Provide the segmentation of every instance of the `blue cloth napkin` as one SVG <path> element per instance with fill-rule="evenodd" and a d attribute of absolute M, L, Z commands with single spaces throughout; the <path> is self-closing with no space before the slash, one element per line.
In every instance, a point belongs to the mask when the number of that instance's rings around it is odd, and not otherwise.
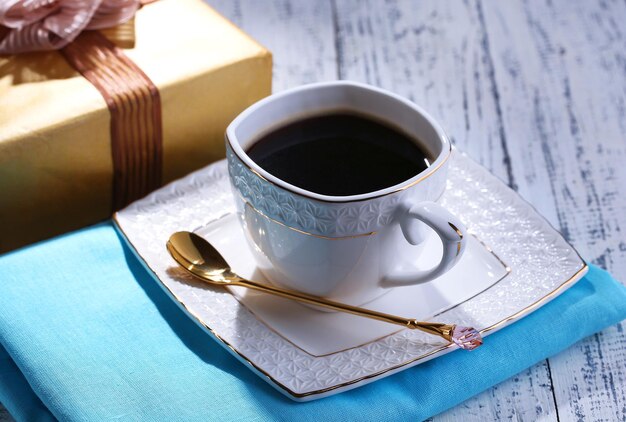
<path fill-rule="evenodd" d="M 317 420 L 419 420 L 438 413 L 562 350 L 584 337 L 626 318 L 626 289 L 601 270 L 593 266 L 586 277 L 555 300 L 509 327 L 486 338 L 484 346 L 472 352 L 457 351 L 360 388 L 331 397 L 307 403 L 296 403 L 281 395 L 210 339 L 170 300 L 127 248 L 110 223 L 95 226 L 0 257 L 0 400 L 17 420 L 65 420 L 98 421 L 107 419 L 132 420 Z"/>

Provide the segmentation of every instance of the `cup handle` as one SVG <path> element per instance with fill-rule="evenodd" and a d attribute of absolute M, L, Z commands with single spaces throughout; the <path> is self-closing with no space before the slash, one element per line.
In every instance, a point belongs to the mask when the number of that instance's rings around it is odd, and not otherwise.
<path fill-rule="evenodd" d="M 409 207 L 400 218 L 400 225 L 403 235 L 410 244 L 416 245 L 422 242 L 423 238 L 419 231 L 419 222 L 423 222 L 437 233 L 443 243 L 443 254 L 440 263 L 428 270 L 410 273 L 403 272 L 396 274 L 390 274 L 382 283 L 384 287 L 391 287 L 413 285 L 430 281 L 440 276 L 452 268 L 458 262 L 466 247 L 467 241 L 466 228 L 460 220 L 444 208 L 436 203 L 432 202 L 423 202 Z"/>

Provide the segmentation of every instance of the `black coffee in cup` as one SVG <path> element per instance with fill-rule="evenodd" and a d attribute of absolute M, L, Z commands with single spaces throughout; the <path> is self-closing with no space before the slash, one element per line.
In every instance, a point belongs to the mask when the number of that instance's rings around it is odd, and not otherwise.
<path fill-rule="evenodd" d="M 269 132 L 252 144 L 247 153 L 259 166 L 274 176 L 293 185 L 315 193 L 336 196 L 345 196 L 361 194 L 380 190 L 403 182 L 413 177 L 427 168 L 432 158 L 420 145 L 419 141 L 385 123 L 361 115 L 345 113 L 333 113 L 305 118 L 285 125 Z"/>

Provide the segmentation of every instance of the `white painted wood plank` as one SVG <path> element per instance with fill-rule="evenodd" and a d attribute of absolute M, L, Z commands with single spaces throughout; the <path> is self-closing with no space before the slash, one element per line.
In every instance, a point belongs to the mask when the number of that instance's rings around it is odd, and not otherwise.
<path fill-rule="evenodd" d="M 494 420 L 541 421 L 557 421 L 557 414 L 549 382 L 548 363 L 544 361 L 500 384 L 431 419 L 438 422 L 456 422 L 460 420 L 467 422 L 481 422 Z"/>
<path fill-rule="evenodd" d="M 505 123 L 507 132 L 512 133 L 511 152 L 524 158 L 514 171 L 521 193 L 552 217 L 551 222 L 562 231 L 588 259 L 611 270 L 619 279 L 626 280 L 626 236 L 622 231 L 623 219 L 626 214 L 626 165 L 626 59 L 626 4 L 622 1 L 573 3 L 565 1 L 540 1 L 517 7 L 486 8 L 486 15 L 496 31 L 507 29 L 509 33 L 494 38 L 494 53 L 498 82 L 509 87 L 502 100 L 507 104 Z M 528 150 L 535 150 L 535 155 L 525 155 Z M 539 194 L 538 189 L 547 189 L 546 194 Z M 497 43 L 511 36 L 510 42 Z M 555 201 L 541 200 L 553 197 Z"/>
<path fill-rule="evenodd" d="M 339 71 L 342 78 L 356 80 L 383 87 L 406 97 L 421 105 L 441 123 L 458 146 L 506 182 L 509 182 L 506 148 L 502 146 L 503 136 L 495 100 L 492 72 L 484 46 L 486 34 L 474 4 L 470 2 L 406 1 L 383 2 L 373 1 L 336 1 L 338 39 Z"/>
<path fill-rule="evenodd" d="M 581 2 L 534 0 L 526 2 L 507 3 L 483 2 L 484 14 L 489 34 L 497 84 L 502 88 L 503 120 L 513 162 L 513 175 L 520 192 L 548 217 L 570 240 L 585 257 L 609 270 L 619 279 L 626 282 L 626 246 L 623 220 L 626 215 L 626 73 L 626 4 L 622 1 Z M 560 420 L 626 420 L 626 336 L 623 323 L 584 340 L 549 361 Z"/>
<path fill-rule="evenodd" d="M 479 161 L 506 182 L 511 183 L 512 178 L 507 148 L 507 135 L 504 131 L 499 100 L 500 96 L 488 47 L 489 42 L 481 8 L 475 2 L 405 1 L 386 2 L 357 0 L 336 2 L 339 69 L 342 78 L 359 80 L 384 87 L 407 97 L 421 105 L 443 124 L 458 146 Z M 458 420 L 482 421 L 503 418 L 516 418 L 522 420 L 557 420 L 547 363 L 543 362 L 433 419 L 449 421 Z"/>
<path fill-rule="evenodd" d="M 207 0 L 208 3 L 255 39 L 272 51 L 274 60 L 273 77 L 273 92 L 307 83 L 337 79 L 337 70 L 332 13 L 330 0 L 314 1 L 270 0 L 261 1 L 255 0 Z"/>

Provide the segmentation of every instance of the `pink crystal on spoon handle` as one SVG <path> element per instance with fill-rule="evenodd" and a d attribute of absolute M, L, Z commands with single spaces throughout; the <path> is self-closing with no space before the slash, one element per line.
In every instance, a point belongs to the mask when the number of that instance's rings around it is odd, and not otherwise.
<path fill-rule="evenodd" d="M 452 342 L 462 349 L 467 350 L 472 350 L 482 345 L 483 341 L 481 334 L 475 329 L 471 327 L 458 326 L 454 326 L 454 327 L 450 336 Z"/>

